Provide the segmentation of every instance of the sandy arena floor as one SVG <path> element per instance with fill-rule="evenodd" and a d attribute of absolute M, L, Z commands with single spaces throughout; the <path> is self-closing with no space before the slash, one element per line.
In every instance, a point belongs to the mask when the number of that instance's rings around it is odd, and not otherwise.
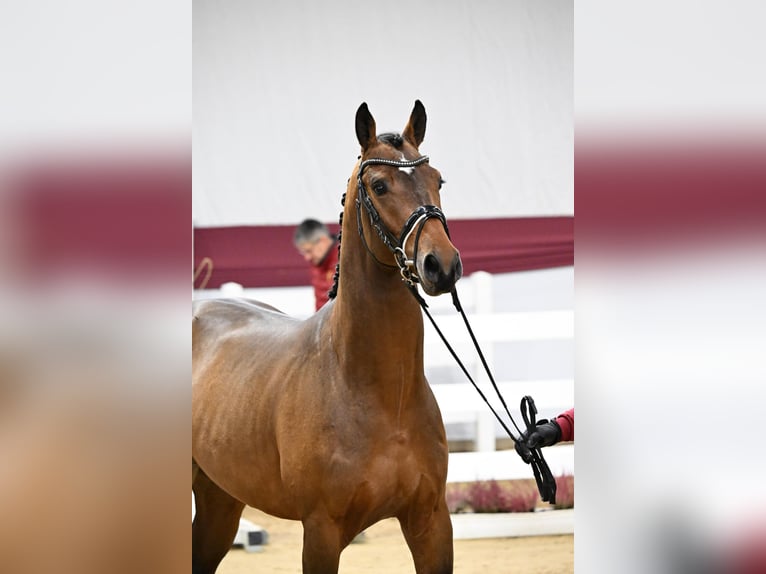
<path fill-rule="evenodd" d="M 511 573 L 516 574 L 571 574 L 573 570 L 573 535 L 455 541 L 455 574 Z M 301 573 L 301 549 L 302 529 L 299 522 L 278 519 L 251 508 L 246 508 L 243 517 L 264 528 L 269 536 L 269 544 L 260 552 L 248 553 L 239 548 L 232 549 L 220 565 L 218 574 Z M 387 519 L 366 530 L 363 542 L 351 544 L 341 555 L 340 572 L 345 574 L 368 573 L 372 574 L 415 573 L 412 561 L 396 519 Z"/>

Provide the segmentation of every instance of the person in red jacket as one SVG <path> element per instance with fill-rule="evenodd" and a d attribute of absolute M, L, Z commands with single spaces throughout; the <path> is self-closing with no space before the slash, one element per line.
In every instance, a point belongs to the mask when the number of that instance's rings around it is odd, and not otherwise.
<path fill-rule="evenodd" d="M 319 310 L 328 300 L 328 292 L 333 284 L 333 279 L 338 259 L 338 244 L 337 237 L 333 235 L 325 225 L 314 219 L 306 219 L 297 226 L 294 233 L 293 241 L 296 248 L 311 267 L 311 283 L 314 289 L 315 303 L 315 309 Z"/>
<path fill-rule="evenodd" d="M 531 462 L 531 454 L 528 449 L 539 448 L 553 445 L 560 442 L 574 441 L 574 407 L 559 415 L 550 421 L 543 419 L 537 422 L 534 430 L 530 433 L 525 430 L 515 445 L 516 450 L 525 462 Z"/>

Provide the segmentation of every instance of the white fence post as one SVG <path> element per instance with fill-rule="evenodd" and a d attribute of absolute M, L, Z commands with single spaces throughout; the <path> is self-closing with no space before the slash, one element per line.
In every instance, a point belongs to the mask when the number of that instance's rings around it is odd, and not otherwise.
<path fill-rule="evenodd" d="M 234 282 L 227 282 L 222 284 L 221 284 L 219 288 L 221 296 L 235 298 L 244 296 L 244 288 L 241 284 Z"/>
<path fill-rule="evenodd" d="M 475 297 L 474 314 L 479 315 L 490 315 L 493 310 L 493 282 L 492 275 L 483 271 L 478 271 L 470 276 L 474 285 Z M 480 452 L 496 451 L 495 430 L 495 419 L 487 407 L 477 413 L 476 444 L 476 450 Z M 481 362 L 477 358 L 474 377 L 481 389 L 485 389 L 490 386 L 490 382 Z M 475 333 L 483 352 L 488 365 L 493 369 L 494 361 L 494 343 L 481 342 L 481 334 Z"/>

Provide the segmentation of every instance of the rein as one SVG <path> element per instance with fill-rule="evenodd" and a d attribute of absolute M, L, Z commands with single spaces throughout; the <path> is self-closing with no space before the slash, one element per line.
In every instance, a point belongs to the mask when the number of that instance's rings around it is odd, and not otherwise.
<path fill-rule="evenodd" d="M 474 388 L 508 435 L 515 443 L 519 442 L 520 437 L 516 437 L 490 403 L 455 352 L 438 326 L 430 313 L 426 302 L 418 292 L 416 286 L 410 286 L 410 291 L 418 302 L 444 344 Z M 528 449 L 531 455 L 531 464 L 536 483 L 542 500 L 554 505 L 557 485 L 548 465 L 539 447 L 532 449 Z M 509 419 L 521 436 L 521 432 L 510 411 L 497 385 L 459 300 L 457 290 L 453 288 L 451 292 L 453 304 L 461 316 L 488 377 Z M 521 398 L 520 409 L 529 436 L 535 428 L 537 411 L 533 398 L 528 395 Z"/>
<path fill-rule="evenodd" d="M 421 205 L 408 217 L 398 238 L 387 229 L 369 195 L 362 180 L 363 171 L 369 165 L 385 165 L 403 168 L 413 168 L 429 161 L 428 156 L 422 156 L 412 161 L 400 161 L 381 158 L 371 158 L 363 161 L 360 165 L 357 176 L 358 193 L 356 200 L 357 223 L 359 234 L 366 249 L 377 263 L 384 267 L 398 268 L 404 282 L 423 310 L 448 350 L 472 385 L 508 435 L 517 444 L 521 438 L 514 435 L 474 380 L 438 326 L 428 310 L 428 305 L 418 291 L 417 285 L 420 281 L 415 270 L 419 240 L 423 228 L 428 219 L 435 218 L 440 220 L 449 238 L 449 231 L 444 213 L 435 205 Z M 540 495 L 543 501 L 555 504 L 556 483 L 548 465 L 544 458 L 540 448 L 529 449 L 531 456 L 531 464 Z M 463 320 L 489 379 L 509 419 L 518 433 L 522 434 L 511 413 L 496 383 L 458 298 L 457 291 L 454 287 L 451 292 L 453 304 Z M 384 245 L 393 253 L 396 262 L 396 266 L 381 262 L 370 249 L 364 236 L 361 213 L 362 206 L 366 210 L 371 224 Z M 521 401 L 520 408 L 528 434 L 535 430 L 537 409 L 531 396 L 524 396 Z M 412 259 L 407 259 L 404 246 L 416 229 L 415 240 Z"/>

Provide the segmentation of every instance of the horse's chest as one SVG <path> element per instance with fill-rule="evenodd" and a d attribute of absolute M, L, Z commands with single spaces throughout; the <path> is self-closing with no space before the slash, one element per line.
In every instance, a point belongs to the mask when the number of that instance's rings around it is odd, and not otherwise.
<path fill-rule="evenodd" d="M 410 506 L 413 500 L 423 497 L 423 484 L 430 485 L 427 489 L 430 494 L 425 497 L 430 499 L 438 496 L 438 485 L 443 484 L 446 478 L 446 456 L 443 462 L 439 457 L 428 456 L 405 440 L 397 440 L 386 448 L 378 449 L 375 455 L 364 464 L 357 465 L 351 479 L 347 484 L 344 491 L 348 497 L 347 512 L 369 512 L 378 517 L 398 515 L 402 509 Z"/>
<path fill-rule="evenodd" d="M 394 433 L 387 441 L 369 447 L 367 460 L 357 466 L 357 479 L 363 481 L 372 480 L 377 482 L 379 490 L 385 491 L 385 496 L 390 496 L 395 493 L 407 493 L 416 487 L 423 475 L 431 476 L 438 482 L 446 473 L 447 454 L 413 439 L 409 433 L 403 431 Z"/>

